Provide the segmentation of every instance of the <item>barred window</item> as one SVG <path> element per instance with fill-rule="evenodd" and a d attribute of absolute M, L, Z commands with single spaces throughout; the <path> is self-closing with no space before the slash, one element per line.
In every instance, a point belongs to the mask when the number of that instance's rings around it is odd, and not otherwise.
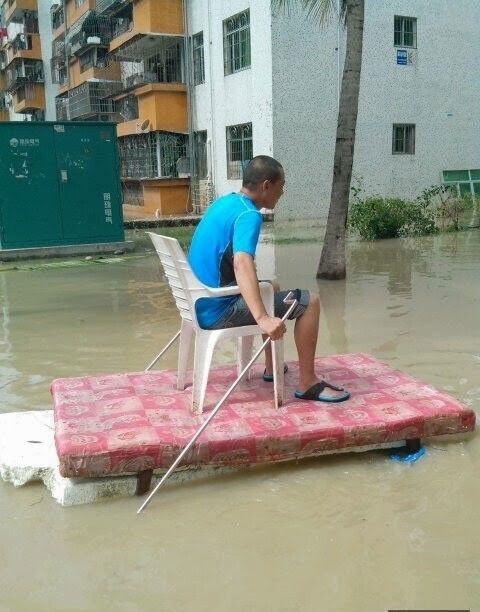
<path fill-rule="evenodd" d="M 224 74 L 227 75 L 251 67 L 250 30 L 250 20 L 249 9 L 243 12 L 231 17 L 223 22 L 224 50 Z"/>
<path fill-rule="evenodd" d="M 203 31 L 198 33 L 192 37 L 193 65 L 194 81 L 194 85 L 198 85 L 205 82 L 204 48 Z"/>
<path fill-rule="evenodd" d="M 394 46 L 417 48 L 417 19 L 410 17 L 394 16 Z"/>
<path fill-rule="evenodd" d="M 227 179 L 237 179 L 242 178 L 244 168 L 253 157 L 252 123 L 236 125 L 226 127 L 227 155 Z"/>
<path fill-rule="evenodd" d="M 75 7 L 78 8 L 82 5 L 84 4 L 85 0 L 75 0 Z"/>
<path fill-rule="evenodd" d="M 393 124 L 393 131 L 392 154 L 415 154 L 415 124 Z"/>
<path fill-rule="evenodd" d="M 203 131 L 199 131 L 194 133 L 194 145 L 195 165 L 196 175 L 198 179 L 203 179 L 207 178 L 208 171 L 207 158 L 207 130 Z"/>

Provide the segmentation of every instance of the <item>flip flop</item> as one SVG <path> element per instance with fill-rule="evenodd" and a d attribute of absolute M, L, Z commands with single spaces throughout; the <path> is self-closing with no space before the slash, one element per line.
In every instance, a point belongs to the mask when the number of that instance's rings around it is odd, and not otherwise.
<path fill-rule="evenodd" d="M 266 370 L 265 369 L 263 376 L 263 380 L 266 382 L 273 382 L 273 374 L 266 374 Z M 284 364 L 284 374 L 288 372 L 288 365 L 286 364 Z"/>
<path fill-rule="evenodd" d="M 344 390 L 344 389 L 328 383 L 322 380 L 311 387 L 303 393 L 296 391 L 294 395 L 297 399 L 319 401 L 334 403 L 342 402 L 350 398 L 350 393 Z M 344 391 L 344 395 L 338 396 L 326 396 L 321 394 L 326 387 L 336 391 Z"/>

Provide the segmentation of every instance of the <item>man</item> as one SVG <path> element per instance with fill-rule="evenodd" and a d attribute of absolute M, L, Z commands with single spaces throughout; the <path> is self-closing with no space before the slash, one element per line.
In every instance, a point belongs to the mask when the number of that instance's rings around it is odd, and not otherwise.
<path fill-rule="evenodd" d="M 254 259 L 262 221 L 261 208 L 273 210 L 283 192 L 285 177 L 281 164 L 271 157 L 262 155 L 253 158 L 244 171 L 242 187 L 239 193 L 232 193 L 222 197 L 211 204 L 194 233 L 188 257 L 192 269 L 201 282 L 211 287 L 218 287 L 238 284 L 242 296 L 199 299 L 196 304 L 197 317 L 201 328 L 212 329 L 257 324 L 265 335 L 274 340 L 280 339 L 287 329 L 281 319 L 289 307 L 282 302 L 289 291 L 279 291 L 275 286 L 275 317 L 269 317 L 261 298 Z M 349 398 L 349 393 L 318 378 L 313 367 L 318 333 L 320 308 L 319 297 L 305 290 L 295 290 L 298 304 L 289 318 L 296 319 L 294 335 L 299 359 L 299 380 L 295 396 L 300 399 L 333 402 L 343 401 Z M 272 382 L 272 360 L 270 344 L 266 351 L 264 380 Z"/>

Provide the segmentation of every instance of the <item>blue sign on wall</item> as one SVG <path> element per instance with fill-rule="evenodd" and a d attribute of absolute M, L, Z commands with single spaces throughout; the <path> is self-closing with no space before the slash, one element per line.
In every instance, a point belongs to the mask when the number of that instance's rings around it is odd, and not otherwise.
<path fill-rule="evenodd" d="M 397 65 L 407 65 L 407 50 L 397 49 Z"/>

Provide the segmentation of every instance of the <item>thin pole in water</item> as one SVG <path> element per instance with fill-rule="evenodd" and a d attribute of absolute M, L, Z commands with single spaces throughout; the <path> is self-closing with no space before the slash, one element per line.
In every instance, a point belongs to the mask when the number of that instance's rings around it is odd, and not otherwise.
<path fill-rule="evenodd" d="M 260 348 L 245 367 L 241 373 L 217 404 L 205 421 L 176 459 L 157 485 L 137 511 L 137 514 L 140 514 L 144 508 L 148 505 L 155 494 L 163 485 L 198 438 L 218 412 L 224 402 L 240 382 L 245 374 L 257 359 L 272 339 L 267 338 Z M 281 318 L 284 323 L 294 309 L 297 304 L 297 300 L 291 299 L 292 291 L 284 298 L 284 303 L 291 304 L 284 316 Z"/>

